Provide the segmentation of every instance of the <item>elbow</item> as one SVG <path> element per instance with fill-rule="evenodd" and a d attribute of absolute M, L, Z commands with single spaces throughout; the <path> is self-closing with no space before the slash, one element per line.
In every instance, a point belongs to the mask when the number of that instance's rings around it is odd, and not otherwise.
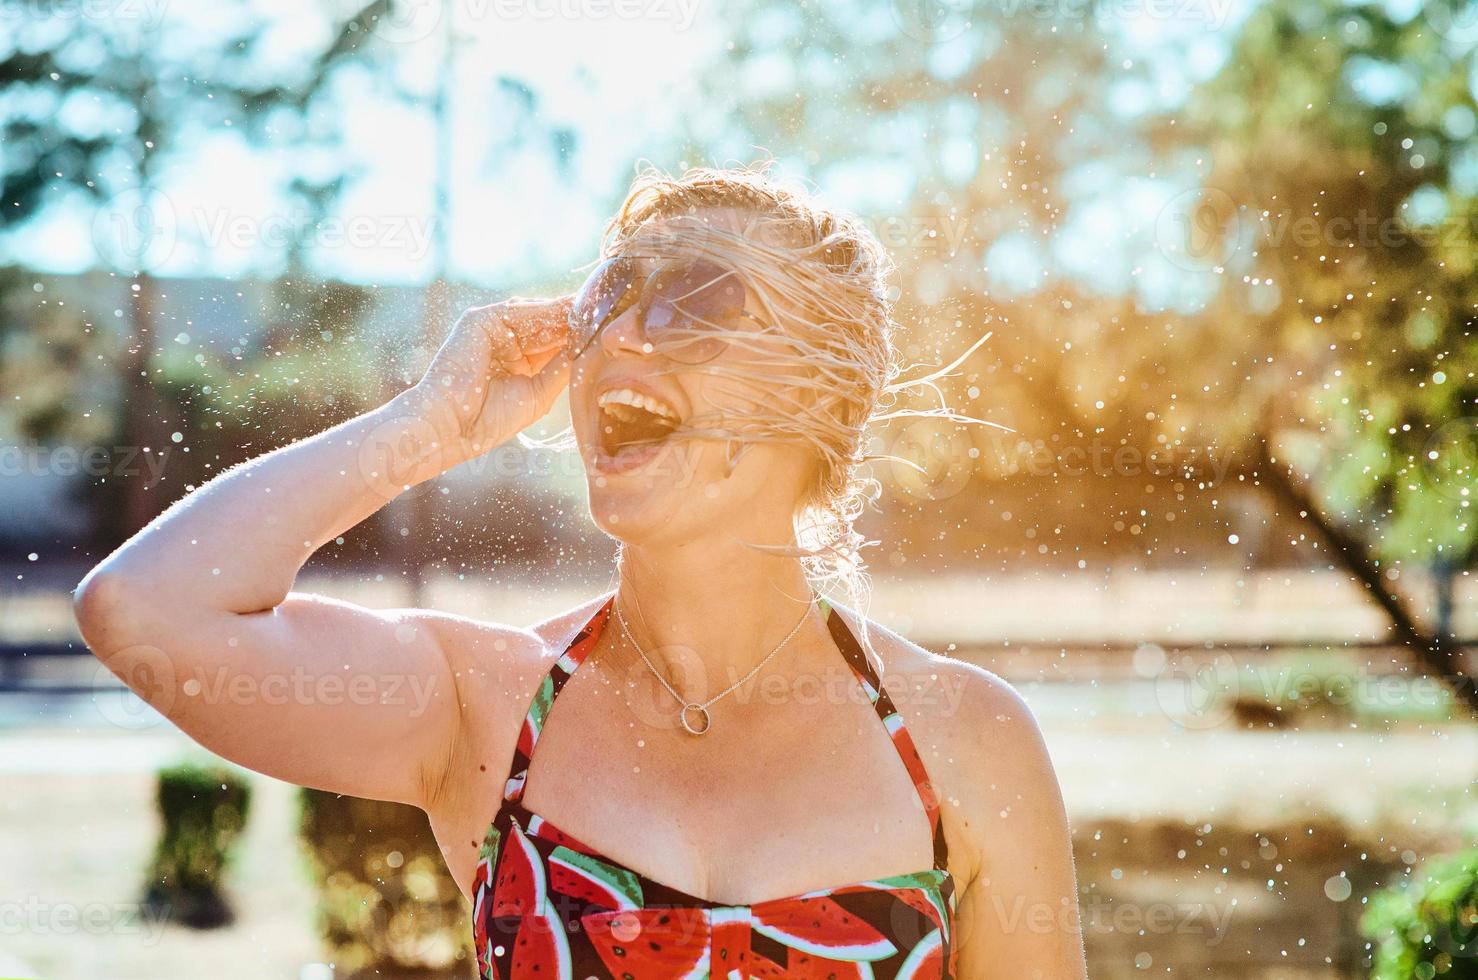
<path fill-rule="evenodd" d="M 73 614 L 83 640 L 99 662 L 160 715 L 174 721 L 181 702 L 175 682 L 176 667 L 165 650 L 148 642 L 144 637 L 161 626 L 159 620 L 149 616 L 150 603 L 143 595 L 147 588 L 133 578 L 101 565 L 88 574 L 73 592 Z"/>
<path fill-rule="evenodd" d="M 136 598 L 136 585 L 125 575 L 103 564 L 88 573 L 72 593 L 73 616 L 83 640 L 99 659 L 106 659 L 108 652 L 127 642 L 126 638 L 132 631 L 132 620 L 143 604 Z"/>

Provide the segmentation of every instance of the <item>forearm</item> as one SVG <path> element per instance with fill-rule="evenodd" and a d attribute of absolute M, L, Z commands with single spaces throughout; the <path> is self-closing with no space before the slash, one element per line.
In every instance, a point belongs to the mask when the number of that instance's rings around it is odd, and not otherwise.
<path fill-rule="evenodd" d="M 375 512 L 399 494 L 462 461 L 454 423 L 418 388 L 413 387 L 380 407 L 319 434 L 264 455 L 228 471 L 176 503 L 93 570 L 78 591 L 83 592 L 96 580 L 105 579 L 127 589 L 130 602 L 157 600 L 175 610 L 246 613 L 274 608 L 289 594 L 298 573 L 313 552 Z"/>

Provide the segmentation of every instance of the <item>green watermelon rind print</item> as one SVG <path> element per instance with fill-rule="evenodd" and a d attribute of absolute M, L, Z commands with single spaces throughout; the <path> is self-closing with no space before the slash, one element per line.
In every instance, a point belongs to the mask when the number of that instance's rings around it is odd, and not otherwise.
<path fill-rule="evenodd" d="M 488 830 L 479 849 L 478 856 L 480 861 L 494 858 L 498 855 L 501 836 L 501 832 L 495 825 L 491 825 Z"/>
<path fill-rule="evenodd" d="M 710 961 L 711 949 L 705 949 L 702 953 L 699 960 L 688 973 L 677 979 L 679 980 L 709 980 L 711 971 Z"/>
<path fill-rule="evenodd" d="M 868 886 L 888 890 L 903 888 L 937 889 L 947 875 L 944 870 L 935 868 L 923 871 L 913 872 L 876 879 L 863 883 Z"/>
<path fill-rule="evenodd" d="M 826 959 L 854 962 L 870 962 L 886 959 L 898 953 L 897 947 L 885 937 L 864 945 L 830 946 L 804 939 L 769 926 L 755 924 L 754 931 L 788 947 Z"/>
<path fill-rule="evenodd" d="M 562 844 L 554 848 L 550 855 L 549 864 L 561 866 L 608 893 L 612 900 L 606 907 L 618 910 L 631 910 L 644 908 L 644 898 L 640 881 L 633 872 L 574 850 Z"/>
<path fill-rule="evenodd" d="M 939 930 L 935 929 L 921 939 L 919 943 L 915 945 L 901 964 L 896 975 L 897 980 L 912 980 L 920 975 L 918 971 L 923 963 L 938 950 L 942 949 L 943 939 Z"/>
<path fill-rule="evenodd" d="M 951 915 L 944 909 L 943 904 L 938 893 L 934 891 L 926 891 L 926 896 L 934 907 L 939 911 L 943 941 L 949 941 L 950 933 Z"/>
<path fill-rule="evenodd" d="M 552 704 L 554 697 L 554 681 L 552 676 L 546 674 L 534 698 L 526 717 L 526 721 L 530 726 L 530 741 L 531 745 L 536 742 Z"/>
<path fill-rule="evenodd" d="M 890 891 L 902 889 L 917 889 L 923 892 L 925 897 L 939 914 L 939 921 L 943 924 L 944 938 L 947 942 L 953 902 L 948 910 L 939 887 L 948 873 L 938 868 L 877 879 L 862 883 L 867 887 Z"/>

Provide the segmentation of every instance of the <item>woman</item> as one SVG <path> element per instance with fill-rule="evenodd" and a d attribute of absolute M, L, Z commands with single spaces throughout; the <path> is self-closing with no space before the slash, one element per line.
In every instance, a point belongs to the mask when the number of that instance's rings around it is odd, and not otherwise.
<path fill-rule="evenodd" d="M 854 476 L 867 423 L 884 417 L 896 383 L 885 255 L 862 227 L 754 171 L 693 171 L 681 178 L 644 175 L 611 225 L 602 262 L 575 298 L 507 301 L 463 315 L 420 382 L 372 412 L 232 470 L 183 499 L 91 572 L 77 591 L 77 621 L 96 656 L 198 742 L 238 764 L 295 783 L 423 807 L 453 874 L 473 902 L 476 951 L 482 976 L 1077 978 L 1084 973 L 1068 833 L 1059 791 L 1037 727 L 1021 699 L 989 672 L 929 653 L 849 608 L 820 599 L 821 582 L 859 583 L 855 519 L 872 486 Z M 620 542 L 616 589 L 529 629 L 421 610 L 376 611 L 291 590 L 308 556 L 404 491 L 520 436 L 566 389 L 595 523 Z"/>

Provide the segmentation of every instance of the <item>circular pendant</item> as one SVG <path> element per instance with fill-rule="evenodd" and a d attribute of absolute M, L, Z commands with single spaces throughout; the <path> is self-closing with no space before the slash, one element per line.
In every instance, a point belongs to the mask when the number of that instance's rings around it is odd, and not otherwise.
<path fill-rule="evenodd" d="M 708 709 L 702 705 L 695 703 L 687 703 L 683 708 L 680 714 L 680 721 L 683 727 L 690 735 L 703 735 L 711 728 L 711 720 Z M 690 720 L 690 715 L 695 712 L 701 715 L 701 726 L 696 728 Z"/>

